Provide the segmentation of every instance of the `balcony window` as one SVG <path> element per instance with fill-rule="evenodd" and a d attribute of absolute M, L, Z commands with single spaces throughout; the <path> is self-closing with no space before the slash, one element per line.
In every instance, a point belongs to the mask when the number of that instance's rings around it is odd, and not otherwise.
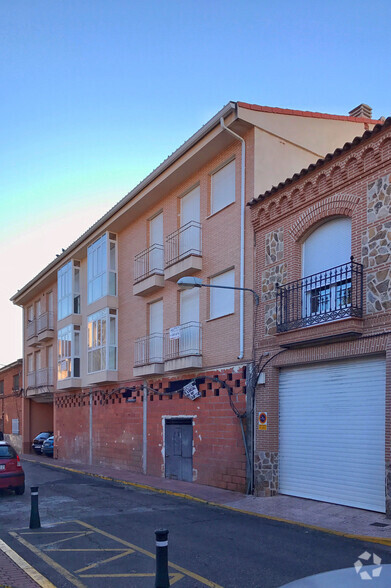
<path fill-rule="evenodd" d="M 74 325 L 70 325 L 58 331 L 58 380 L 60 381 L 67 378 L 80 377 L 80 327 Z"/>
<path fill-rule="evenodd" d="M 88 344 L 88 374 L 106 370 L 117 370 L 117 317 L 116 310 L 106 308 L 93 314 L 88 317 L 88 330 L 87 334 Z"/>
<path fill-rule="evenodd" d="M 27 327 L 26 329 L 27 339 L 30 339 L 36 336 L 36 323 L 34 315 L 34 308 L 32 305 L 28 307 L 27 312 Z"/>
<path fill-rule="evenodd" d="M 211 214 L 213 214 L 224 208 L 235 201 L 235 160 L 227 164 L 211 176 Z"/>
<path fill-rule="evenodd" d="M 134 267 L 134 280 L 136 284 L 152 275 L 163 275 L 164 259 L 163 245 L 157 244 L 153 244 L 148 248 L 135 256 Z"/>
<path fill-rule="evenodd" d="M 277 320 L 277 332 L 282 332 L 350 317 L 362 318 L 363 298 L 363 269 L 361 264 L 356 263 L 352 260 L 347 263 L 281 286 L 277 286 L 277 304 L 276 308 Z"/>
<path fill-rule="evenodd" d="M 110 233 L 106 233 L 91 245 L 88 248 L 87 256 L 88 272 L 88 302 L 89 304 L 107 295 L 117 296 L 117 252 L 116 235 Z"/>
<path fill-rule="evenodd" d="M 76 260 L 70 261 L 58 270 L 57 278 L 58 282 L 58 321 L 72 314 L 80 314 L 80 262 Z"/>
<path fill-rule="evenodd" d="M 307 238 L 303 245 L 302 252 L 303 279 L 285 285 L 277 287 L 277 331 L 281 332 L 293 329 L 327 322 L 349 317 L 362 317 L 362 290 L 363 286 L 362 265 L 354 262 L 351 256 L 351 218 L 339 217 L 327 222 L 316 228 Z"/>

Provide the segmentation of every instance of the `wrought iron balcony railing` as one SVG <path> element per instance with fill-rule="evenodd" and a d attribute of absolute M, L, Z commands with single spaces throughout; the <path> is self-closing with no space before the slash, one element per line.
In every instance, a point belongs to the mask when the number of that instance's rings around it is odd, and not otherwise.
<path fill-rule="evenodd" d="M 153 244 L 148 248 L 135 256 L 134 265 L 134 283 L 137 283 L 150 276 L 155 274 L 164 275 L 164 250 L 163 245 L 157 244 Z"/>
<path fill-rule="evenodd" d="M 363 313 L 363 268 L 361 264 L 354 262 L 352 257 L 350 262 L 281 286 L 276 285 L 276 324 L 278 333 L 309 326 L 351 317 L 361 318 Z"/>
<path fill-rule="evenodd" d="M 201 223 L 194 221 L 190 221 L 166 237 L 165 266 L 167 267 L 191 255 L 200 256 L 202 255 L 201 241 L 202 235 Z"/>
<path fill-rule="evenodd" d="M 34 370 L 33 372 L 29 372 L 27 375 L 27 383 L 29 388 L 35 388 L 36 386 L 36 373 Z"/>
<path fill-rule="evenodd" d="M 32 320 L 28 320 L 26 332 L 27 336 L 27 339 L 29 339 L 36 336 L 36 320 L 34 319 L 30 319 Z"/>
<path fill-rule="evenodd" d="M 192 321 L 167 330 L 165 333 L 164 346 L 164 357 L 165 361 L 182 357 L 194 355 L 201 355 L 202 343 L 202 331 L 200 323 Z"/>
<path fill-rule="evenodd" d="M 46 330 L 53 330 L 54 328 L 54 312 L 49 311 L 40 315 L 37 320 L 37 332 L 38 334 Z"/>
<path fill-rule="evenodd" d="M 154 363 L 163 363 L 163 333 L 153 333 L 147 336 L 139 338 L 135 341 L 135 352 L 134 365 L 137 367 Z"/>
<path fill-rule="evenodd" d="M 36 385 L 37 387 L 44 386 L 51 386 L 53 385 L 54 375 L 53 369 L 47 368 L 43 368 L 36 371 Z"/>
<path fill-rule="evenodd" d="M 42 368 L 32 372 L 27 373 L 27 380 L 28 388 L 37 388 L 47 386 L 53 386 L 54 378 L 54 370 L 49 368 Z"/>

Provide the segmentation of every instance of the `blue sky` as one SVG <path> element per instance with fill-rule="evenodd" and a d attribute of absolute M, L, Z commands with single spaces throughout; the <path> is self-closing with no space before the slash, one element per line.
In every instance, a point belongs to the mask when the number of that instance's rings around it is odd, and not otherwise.
<path fill-rule="evenodd" d="M 7 299 L 21 287 L 61 251 L 231 99 L 259 104 L 343 114 L 363 101 L 373 107 L 374 117 L 390 115 L 389 37 L 390 3 L 383 1 L 268 1 L 176 0 L 135 2 L 122 0 L 17 0 L 0 2 L 0 97 L 1 129 L 0 154 L 0 260 L 6 276 L 0 295 L 1 322 L 8 334 L 0 348 L 0 365 L 21 357 L 21 332 L 20 313 Z"/>

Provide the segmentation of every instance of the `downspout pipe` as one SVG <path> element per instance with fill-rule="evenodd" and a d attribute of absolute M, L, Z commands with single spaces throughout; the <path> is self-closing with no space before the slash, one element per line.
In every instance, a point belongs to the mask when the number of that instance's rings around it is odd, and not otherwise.
<path fill-rule="evenodd" d="M 245 141 L 242 137 L 227 127 L 224 123 L 223 117 L 220 117 L 220 123 L 221 127 L 228 132 L 238 140 L 241 141 L 242 146 L 241 151 L 241 205 L 240 228 L 240 288 L 244 288 L 244 263 L 245 259 L 244 252 L 244 242 L 245 220 L 245 155 L 246 157 Z M 244 291 L 240 291 L 240 325 L 239 330 L 240 334 L 239 351 L 238 359 L 241 360 L 244 356 Z"/>

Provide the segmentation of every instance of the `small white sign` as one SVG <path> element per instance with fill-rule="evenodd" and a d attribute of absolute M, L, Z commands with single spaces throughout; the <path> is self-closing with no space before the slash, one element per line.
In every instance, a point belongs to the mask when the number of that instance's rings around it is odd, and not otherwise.
<path fill-rule="evenodd" d="M 190 383 L 184 386 L 183 388 L 183 392 L 185 396 L 192 400 L 194 400 L 201 396 L 201 395 L 195 383 L 194 382 L 190 382 Z"/>
<path fill-rule="evenodd" d="M 180 339 L 180 326 L 178 326 L 170 328 L 169 333 L 170 340 L 171 339 Z"/>

